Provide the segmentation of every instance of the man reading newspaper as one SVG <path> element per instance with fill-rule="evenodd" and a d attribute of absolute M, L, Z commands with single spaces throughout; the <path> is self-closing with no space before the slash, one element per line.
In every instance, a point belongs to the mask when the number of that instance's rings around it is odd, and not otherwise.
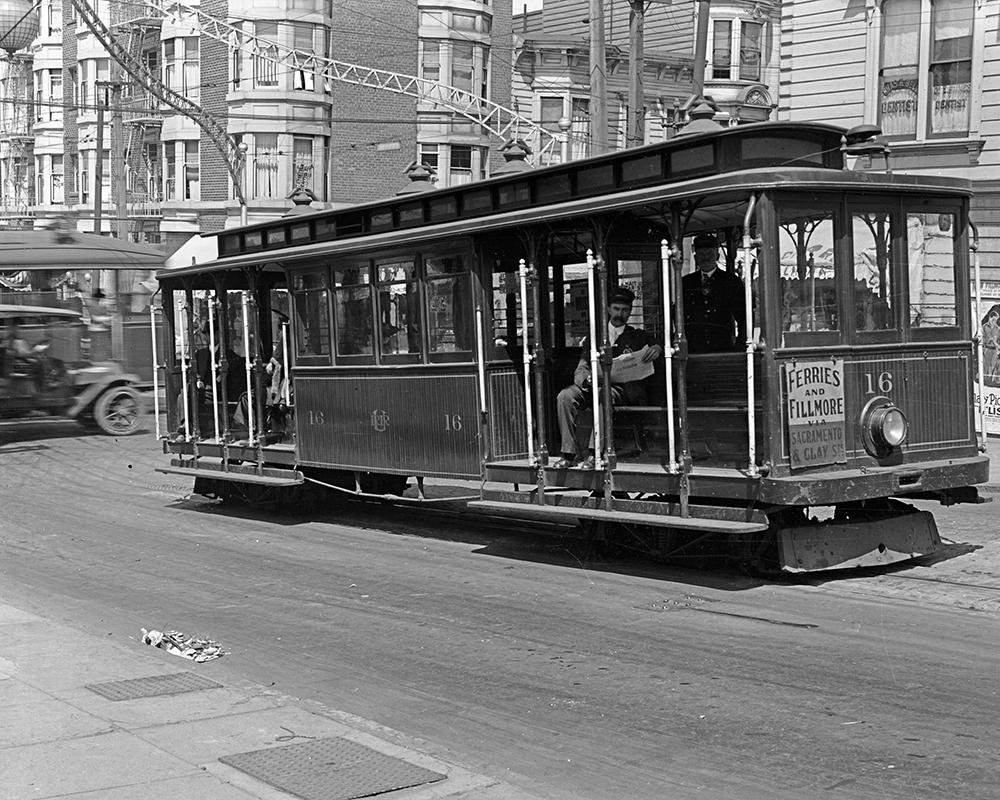
<path fill-rule="evenodd" d="M 627 324 L 635 299 L 634 293 L 626 287 L 618 287 L 609 294 L 607 313 L 608 339 L 612 346 L 613 355 L 611 396 L 613 404 L 643 405 L 646 400 L 646 389 L 643 380 L 653 374 L 653 363 L 663 355 L 663 349 L 645 332 Z M 573 384 L 562 390 L 557 397 L 557 412 L 561 441 L 561 457 L 552 465 L 556 469 L 575 467 L 592 470 L 595 465 L 593 432 L 591 435 L 589 453 L 580 461 L 577 456 L 576 427 L 580 410 L 591 405 L 593 391 L 590 368 L 590 343 L 584 340 L 580 361 L 575 371 Z"/>

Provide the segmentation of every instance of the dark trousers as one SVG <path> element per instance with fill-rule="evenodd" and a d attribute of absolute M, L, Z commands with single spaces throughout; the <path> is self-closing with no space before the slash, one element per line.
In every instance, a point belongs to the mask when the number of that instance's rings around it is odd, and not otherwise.
<path fill-rule="evenodd" d="M 573 384 L 560 391 L 557 397 L 557 413 L 561 442 L 561 452 L 568 454 L 576 454 L 577 450 L 576 432 L 579 413 L 581 409 L 590 408 L 592 404 L 592 393 L 590 389 L 583 389 Z M 620 405 L 625 397 L 625 391 L 621 385 L 612 385 L 611 389 L 612 405 Z M 592 429 L 588 447 L 594 449 L 594 433 Z"/>

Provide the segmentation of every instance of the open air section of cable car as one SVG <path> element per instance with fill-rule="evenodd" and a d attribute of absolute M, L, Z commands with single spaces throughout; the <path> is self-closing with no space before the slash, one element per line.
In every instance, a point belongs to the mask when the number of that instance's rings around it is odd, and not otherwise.
<path fill-rule="evenodd" d="M 940 543 L 933 517 L 903 501 L 975 502 L 989 469 L 977 440 L 971 396 L 975 372 L 967 182 L 916 176 L 852 172 L 844 168 L 850 140 L 833 126 L 770 123 L 683 137 L 663 144 L 470 184 L 220 233 L 218 262 L 160 274 L 168 333 L 167 393 L 172 469 L 206 480 L 298 491 L 304 483 L 399 492 L 408 479 L 453 478 L 483 481 L 475 509 L 527 518 L 582 520 L 600 535 L 666 554 L 704 552 L 712 541 L 724 541 L 741 561 L 796 571 L 887 563 L 933 552 Z M 709 280 L 728 284 L 732 323 L 713 318 L 708 336 L 700 306 L 713 304 Z M 627 299 L 631 347 L 621 347 L 607 314 Z M 695 266 L 698 241 L 714 242 L 715 263 Z M 570 426 L 562 390 L 579 387 Z M 208 338 L 208 352 L 233 354 L 198 359 L 195 338 Z M 234 360 L 244 381 L 224 388 Z M 277 360 L 286 384 L 269 387 Z"/>

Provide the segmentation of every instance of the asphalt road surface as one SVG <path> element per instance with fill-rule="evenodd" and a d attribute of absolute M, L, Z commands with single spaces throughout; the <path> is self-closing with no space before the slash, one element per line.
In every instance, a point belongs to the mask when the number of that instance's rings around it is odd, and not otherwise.
<path fill-rule="evenodd" d="M 996 505 L 940 509 L 936 515 L 947 546 L 937 559 L 905 568 L 799 581 L 761 581 L 725 571 L 686 570 L 636 561 L 587 560 L 585 549 L 561 538 L 492 525 L 469 515 L 440 515 L 340 501 L 306 517 L 227 507 L 190 495 L 190 481 L 154 472 L 166 460 L 150 433 L 120 440 L 83 434 L 71 423 L 0 424 L 0 597 L 24 608 L 137 647 L 140 627 L 180 630 L 221 641 L 231 654 L 197 668 L 221 680 L 248 680 L 395 728 L 440 757 L 517 785 L 541 798 L 792 799 L 816 797 L 975 800 L 997 797 L 1000 784 L 1000 615 L 1000 535 Z"/>

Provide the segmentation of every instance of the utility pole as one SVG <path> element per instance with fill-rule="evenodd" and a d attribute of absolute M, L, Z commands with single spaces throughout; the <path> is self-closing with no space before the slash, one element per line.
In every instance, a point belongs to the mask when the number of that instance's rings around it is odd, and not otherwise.
<path fill-rule="evenodd" d="M 589 0 L 589 18 L 590 46 L 589 50 L 590 72 L 591 155 L 598 155 L 607 152 L 608 141 L 607 88 L 604 18 L 603 0 Z"/>
<path fill-rule="evenodd" d="M 643 81 L 644 63 L 644 21 L 646 0 L 629 0 L 630 9 L 629 20 L 629 58 L 630 70 L 626 140 L 626 148 L 644 145 L 644 85 Z"/>
<path fill-rule="evenodd" d="M 117 214 L 116 237 L 126 242 L 129 238 L 127 210 L 126 173 L 127 169 L 122 106 L 122 92 L 123 86 L 121 82 L 113 82 L 111 86 L 112 119 L 111 140 L 111 156 L 112 192 Z"/>
<path fill-rule="evenodd" d="M 94 184 L 94 233 L 100 235 L 102 231 L 103 199 L 103 185 L 102 176 L 104 161 L 104 127 L 105 109 L 107 105 L 107 83 L 99 81 L 95 83 L 95 92 L 99 95 L 97 100 L 96 141 L 96 150 Z"/>
<path fill-rule="evenodd" d="M 102 233 L 104 199 L 103 191 L 104 141 L 105 112 L 109 105 L 109 90 L 112 119 L 110 142 L 110 156 L 111 162 L 109 171 L 112 179 L 111 197 L 116 209 L 116 220 L 114 232 L 118 239 L 128 239 L 126 173 L 122 103 L 123 83 L 119 80 L 95 82 L 95 91 L 104 95 L 98 97 L 96 131 L 96 155 L 94 205 L 94 231 L 97 235 Z"/>
<path fill-rule="evenodd" d="M 693 74 L 693 96 L 697 98 L 704 95 L 704 80 L 706 69 L 708 30 L 709 24 L 710 0 L 697 0 L 697 22 Z"/>

